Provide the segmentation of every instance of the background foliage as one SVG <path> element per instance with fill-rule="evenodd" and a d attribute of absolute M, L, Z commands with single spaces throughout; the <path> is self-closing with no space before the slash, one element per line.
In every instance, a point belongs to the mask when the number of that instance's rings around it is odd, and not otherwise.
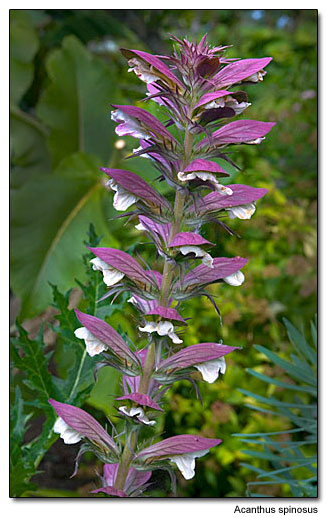
<path fill-rule="evenodd" d="M 131 224 L 122 231 L 122 220 L 110 220 L 115 214 L 98 167 L 103 166 L 126 168 L 154 181 L 155 177 L 148 159 L 122 160 L 137 145 L 129 138 L 121 149 L 109 116 L 111 103 L 134 103 L 153 110 L 153 106 L 138 101 L 145 95 L 145 87 L 127 68 L 118 47 L 137 48 L 163 54 L 171 51 L 169 33 L 198 40 L 206 31 L 211 44 L 232 44 L 227 57 L 273 57 L 263 84 L 256 87 L 246 87 L 253 103 L 245 117 L 279 123 L 261 146 L 245 146 L 233 157 L 243 170 L 232 180 L 269 189 L 269 193 L 258 205 L 258 212 L 250 222 L 235 220 L 231 224 L 241 238 L 230 237 L 213 224 L 205 229 L 206 237 L 217 244 L 217 255 L 250 257 L 243 288 L 213 289 L 224 320 L 222 327 L 207 299 L 191 301 L 184 313 L 193 318 L 186 344 L 222 338 L 226 344 L 244 347 L 229 358 L 227 373 L 216 383 L 202 387 L 204 409 L 188 385 L 181 383 L 172 390 L 167 398 L 166 422 L 160 422 L 167 435 L 188 432 L 223 438 L 223 444 L 198 464 L 196 477 L 192 481 L 179 483 L 179 496 L 228 497 L 245 495 L 247 485 L 257 474 L 241 464 L 250 462 L 236 433 L 259 433 L 286 430 L 291 427 L 287 418 L 253 411 L 244 404 L 254 402 L 253 397 L 242 390 L 289 402 L 287 390 L 273 384 L 265 384 L 245 370 L 249 367 L 262 374 L 292 382 L 287 373 L 267 361 L 255 344 L 288 356 L 291 352 L 282 318 L 286 317 L 306 334 L 316 309 L 316 218 L 317 154 L 316 150 L 317 14 L 315 10 L 173 10 L 14 10 L 10 12 L 11 41 L 11 259 L 13 306 L 13 375 L 12 390 L 15 450 L 13 466 L 17 482 L 14 495 L 77 496 L 88 494 L 94 475 L 94 458 L 87 458 L 74 480 L 67 480 L 73 469 L 74 446 L 62 448 L 51 431 L 53 422 L 45 401 L 48 395 L 60 397 L 65 383 L 71 383 L 72 401 L 81 404 L 96 416 L 110 415 L 118 378 L 108 368 L 101 371 L 94 388 L 76 341 L 72 343 L 75 322 L 69 310 L 79 301 L 84 286 L 83 310 L 94 313 L 101 282 L 99 274 L 89 276 L 81 257 L 85 252 L 85 242 L 97 239 L 94 230 L 87 235 L 91 221 L 97 235 L 102 236 L 101 244 L 125 249 L 135 245 L 145 258 L 149 249 L 146 243 L 137 244 L 139 237 Z M 97 314 L 136 339 L 132 308 L 119 300 L 113 307 L 99 306 Z M 290 485 L 259 486 L 261 495 L 291 496 Z M 158 477 L 152 491 L 153 495 L 163 495 L 166 479 Z M 267 468 L 269 461 L 251 457 L 253 467 Z M 59 335 L 52 332 L 59 319 L 62 325 Z M 43 471 L 30 479 L 37 468 Z M 39 369 L 39 376 L 35 378 L 35 364 Z M 16 314 L 21 326 L 14 324 Z"/>

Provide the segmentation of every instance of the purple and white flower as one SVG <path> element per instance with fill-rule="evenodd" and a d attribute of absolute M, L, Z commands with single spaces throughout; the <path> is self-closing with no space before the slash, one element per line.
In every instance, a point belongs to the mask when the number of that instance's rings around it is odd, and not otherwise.
<path fill-rule="evenodd" d="M 179 325 L 186 325 L 185 321 L 179 314 L 176 309 L 172 308 L 164 307 L 158 305 L 152 309 L 145 314 L 148 315 L 155 315 L 159 316 L 165 319 L 158 322 L 151 321 L 147 322 L 144 327 L 138 327 L 141 332 L 145 332 L 150 333 L 156 332 L 160 336 L 168 336 L 172 340 L 174 344 L 179 344 L 184 343 L 178 336 L 175 332 L 174 324 L 169 320 L 177 321 Z"/>
<path fill-rule="evenodd" d="M 184 245 L 186 246 L 181 246 L 179 247 L 179 251 L 185 256 L 189 254 L 194 254 L 196 258 L 202 258 L 202 263 L 208 267 L 212 268 L 213 266 L 213 259 L 211 255 L 209 253 L 197 246 L 190 246 Z"/>
<path fill-rule="evenodd" d="M 157 322 L 151 321 L 145 323 L 144 327 L 137 327 L 141 332 L 145 332 L 150 334 L 156 332 L 160 336 L 167 336 L 171 339 L 174 344 L 179 344 L 183 343 L 183 339 L 182 341 L 175 332 L 174 325 L 169 321 L 161 321 Z"/>
<path fill-rule="evenodd" d="M 244 280 L 244 275 L 239 270 L 246 264 L 248 260 L 240 257 L 227 258 L 225 257 L 218 257 L 213 259 L 213 267 L 209 268 L 201 264 L 192 270 L 183 278 L 183 286 L 188 287 L 196 285 L 207 284 L 214 282 L 218 280 L 223 280 L 231 285 L 241 285 Z"/>
<path fill-rule="evenodd" d="M 112 119 L 119 124 L 116 128 L 116 133 L 120 136 L 131 136 L 138 139 L 151 140 L 155 139 L 157 142 L 164 143 L 171 146 L 178 143 L 176 140 L 163 124 L 151 114 L 145 110 L 134 106 L 124 105 L 112 105 L 115 109 L 112 113 Z"/>
<path fill-rule="evenodd" d="M 71 427 L 60 417 L 58 417 L 54 425 L 53 431 L 58 434 L 60 434 L 60 438 L 62 438 L 65 444 L 73 444 L 77 443 L 82 440 L 83 436 L 82 434 L 76 431 Z"/>
<path fill-rule="evenodd" d="M 142 408 L 138 407 L 133 407 L 129 408 L 126 406 L 121 406 L 118 408 L 121 413 L 128 417 L 135 419 L 142 424 L 152 426 L 156 424 L 156 420 L 149 420 L 149 419 L 145 414 Z"/>
<path fill-rule="evenodd" d="M 211 268 L 213 267 L 213 259 L 211 255 L 205 250 L 199 246 L 214 246 L 214 244 L 209 241 L 205 239 L 200 235 L 196 233 L 188 232 L 179 232 L 174 238 L 171 242 L 168 247 L 176 249 L 177 248 L 182 255 L 194 254 L 196 258 L 202 258 L 202 263 Z"/>
<path fill-rule="evenodd" d="M 220 70 L 214 77 L 212 81 L 214 82 L 216 89 L 220 89 L 244 81 L 256 82 L 261 80 L 265 74 L 263 70 L 270 62 L 273 59 L 270 57 L 264 57 L 266 58 L 247 59 L 239 60 L 229 64 Z"/>
<path fill-rule="evenodd" d="M 135 138 L 139 138 L 147 139 L 152 136 L 144 129 L 142 129 L 141 125 L 137 121 L 137 120 L 122 111 L 123 110 L 118 109 L 111 112 L 111 119 L 119 124 L 115 129 L 116 134 L 119 136 L 131 136 Z"/>
<path fill-rule="evenodd" d="M 155 237 L 155 235 L 159 236 L 162 240 L 165 245 L 167 245 L 169 241 L 169 238 L 171 230 L 171 223 L 160 224 L 145 216 L 139 216 L 140 223 L 134 227 L 140 231 L 145 231 L 149 233 Z"/>
<path fill-rule="evenodd" d="M 79 321 L 84 326 L 75 330 L 75 336 L 80 339 L 84 339 L 87 351 L 91 357 L 104 351 L 109 350 L 124 363 L 131 363 L 136 367 L 140 367 L 140 362 L 135 354 L 130 350 L 128 346 L 119 334 L 108 324 L 99 318 L 83 313 L 75 308 L 75 313 Z"/>
<path fill-rule="evenodd" d="M 235 115 L 241 114 L 245 109 L 251 105 L 251 103 L 249 103 L 244 100 L 238 99 L 238 98 L 242 92 L 231 92 L 223 90 L 219 90 L 214 92 L 204 94 L 195 106 L 195 109 L 199 108 L 207 110 L 221 108 L 232 108 Z M 241 97 L 246 98 L 245 94 Z"/>
<path fill-rule="evenodd" d="M 232 196 L 221 196 L 216 192 L 212 192 L 196 202 L 195 206 L 191 206 L 188 210 L 190 212 L 195 210 L 197 214 L 204 214 L 217 211 L 226 210 L 230 218 L 237 217 L 241 219 L 246 219 L 251 217 L 255 210 L 255 201 L 263 197 L 267 192 L 267 190 L 262 188 L 254 188 L 247 185 L 236 184 L 232 185 L 227 185 L 233 192 Z"/>
<path fill-rule="evenodd" d="M 178 179 L 183 182 L 195 180 L 197 179 L 203 182 L 210 182 L 213 186 L 216 191 L 223 195 L 232 195 L 232 190 L 229 188 L 219 183 L 217 176 L 229 176 L 229 174 L 225 171 L 217 164 L 213 162 L 206 160 L 200 159 L 196 159 L 189 164 L 183 171 L 178 172 Z"/>
<path fill-rule="evenodd" d="M 224 356 L 234 351 L 237 347 L 232 347 L 216 343 L 201 343 L 187 347 L 172 355 L 159 363 L 156 373 L 159 379 L 162 373 L 176 372 L 183 369 L 193 367 L 199 370 L 204 380 L 209 383 L 213 383 L 218 378 L 220 373 L 224 374 L 226 370 L 226 364 Z"/>
<path fill-rule="evenodd" d="M 114 207 L 118 210 L 123 211 L 139 200 L 143 202 L 148 206 L 167 210 L 171 210 L 170 203 L 141 177 L 130 171 L 118 169 L 102 168 L 100 169 L 111 178 L 107 183 L 111 189 L 115 191 L 114 200 Z"/>
<path fill-rule="evenodd" d="M 158 287 L 154 275 L 144 270 L 132 256 L 118 249 L 101 247 L 94 248 L 88 247 L 88 249 L 109 266 L 119 271 L 135 283 L 139 283 L 142 285 Z"/>
<path fill-rule="evenodd" d="M 138 405 L 130 407 L 124 406 L 120 406 L 119 411 L 123 414 L 131 418 L 135 419 L 142 424 L 151 426 L 155 425 L 156 421 L 154 420 L 150 420 L 145 413 L 144 408 L 151 408 L 158 411 L 162 411 L 159 405 L 148 396 L 149 395 L 138 393 L 134 393 L 126 394 L 120 397 L 117 397 L 117 400 L 129 400 Z"/>
<path fill-rule="evenodd" d="M 90 415 L 86 411 L 71 405 L 59 402 L 53 399 L 49 399 L 49 404 L 51 404 L 59 417 L 55 425 L 54 431 L 60 434 L 66 443 L 77 443 L 78 439 L 86 438 L 97 445 L 107 450 L 110 450 L 116 454 L 118 453 L 118 449 L 114 441 L 100 424 Z"/>
<path fill-rule="evenodd" d="M 127 191 L 120 185 L 116 183 L 114 179 L 107 180 L 106 186 L 108 186 L 115 192 L 113 205 L 116 210 L 121 211 L 125 211 L 138 200 L 137 196 Z"/>
<path fill-rule="evenodd" d="M 275 123 L 271 122 L 264 122 L 253 120 L 246 120 L 237 120 L 225 125 L 213 133 L 210 138 L 206 137 L 196 145 L 198 150 L 206 146 L 212 146 L 217 147 L 224 146 L 228 144 L 260 144 L 262 141 L 264 136 L 271 130 Z"/>
<path fill-rule="evenodd" d="M 85 327 L 80 327 L 74 331 L 75 336 L 79 339 L 83 339 L 85 341 L 86 349 L 87 353 L 92 357 L 99 354 L 104 351 L 108 349 L 107 345 L 98 339 Z"/>
<path fill-rule="evenodd" d="M 219 445 L 222 441 L 219 439 L 214 439 L 204 438 L 200 436 L 192 435 L 179 435 L 161 441 L 144 449 L 136 455 L 135 460 L 147 460 L 147 463 L 157 460 L 169 458 L 169 460 L 175 463 L 185 479 L 190 479 L 194 477 L 195 471 L 195 459 L 203 456 L 208 453 L 210 448 Z"/>
<path fill-rule="evenodd" d="M 129 71 L 133 71 L 141 80 L 147 83 L 152 83 L 157 80 L 175 91 L 177 90 L 185 90 L 185 86 L 183 84 L 163 62 L 157 57 L 146 52 L 137 50 L 121 49 L 122 54 L 128 59 L 128 63 L 130 67 Z"/>
<path fill-rule="evenodd" d="M 161 78 L 159 78 L 159 76 L 152 72 L 151 72 L 149 67 L 145 65 L 142 61 L 136 58 L 133 58 L 128 61 L 129 67 L 128 72 L 134 72 L 140 80 L 141 80 L 146 83 L 151 83 L 156 81 Z"/>

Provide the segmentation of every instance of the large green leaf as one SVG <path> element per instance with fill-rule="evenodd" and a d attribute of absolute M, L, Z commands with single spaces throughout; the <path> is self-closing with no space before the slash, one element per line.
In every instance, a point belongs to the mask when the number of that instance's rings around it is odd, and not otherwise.
<path fill-rule="evenodd" d="M 90 221 L 92 221 L 98 234 L 104 235 L 103 245 L 118 246 L 109 233 L 103 198 L 104 189 L 100 181 L 101 176 L 98 170 L 100 164 L 97 159 L 84 153 L 77 153 L 63 160 L 53 174 L 33 176 L 31 180 L 20 187 L 12 191 L 11 260 L 12 287 L 15 293 L 22 301 L 21 318 L 37 314 L 47 306 L 51 299 L 51 290 L 49 282 L 57 285 L 59 289 L 71 288 L 72 280 L 78 276 L 82 280 L 84 271 L 82 257 L 85 247 L 83 243 Z"/>
<path fill-rule="evenodd" d="M 33 80 L 34 67 L 32 61 L 38 49 L 39 45 L 37 33 L 32 24 L 28 14 L 22 10 L 12 10 L 10 13 L 10 96 L 12 104 L 18 104 L 22 97 Z"/>
<path fill-rule="evenodd" d="M 45 174 L 51 172 L 50 155 L 47 145 L 47 130 L 39 121 L 27 113 L 22 111 L 16 107 L 11 107 L 10 114 L 11 161 L 11 186 L 16 189 L 23 183 L 31 179 L 32 176 L 39 173 Z"/>
<path fill-rule="evenodd" d="M 37 113 L 39 117 L 50 129 L 49 145 L 53 154 L 54 164 L 58 164 L 62 158 L 76 151 L 84 151 L 98 156 L 104 165 L 108 160 L 114 136 L 113 124 L 110 120 L 109 111 L 110 103 L 118 101 L 117 88 L 117 80 L 114 64 L 109 65 L 98 58 L 94 57 L 75 36 L 67 36 L 63 41 L 61 48 L 51 53 L 47 61 L 47 70 L 50 81 L 37 106 Z"/>

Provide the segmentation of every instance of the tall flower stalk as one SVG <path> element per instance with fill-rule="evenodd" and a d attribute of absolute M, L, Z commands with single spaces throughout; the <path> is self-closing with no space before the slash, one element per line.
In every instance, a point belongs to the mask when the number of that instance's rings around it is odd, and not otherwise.
<path fill-rule="evenodd" d="M 99 357 L 98 369 L 107 365 L 122 372 L 122 395 L 117 398 L 119 415 L 123 422 L 123 430 L 119 433 L 112 424 L 112 436 L 84 410 L 50 399 L 58 417 L 54 428 L 68 444 L 84 441 L 77 459 L 87 450 L 92 450 L 105 465 L 100 487 L 92 492 L 122 497 L 139 495 L 148 487 L 152 470 L 167 469 L 173 479 L 176 465 L 186 479 L 194 477 L 195 461 L 221 442 L 220 438 L 210 439 L 195 435 L 183 435 L 145 442 L 142 436 L 145 427 L 155 428 L 157 415 L 164 410 L 163 396 L 174 383 L 182 379 L 190 381 L 199 396 L 198 381 L 200 374 L 204 380 L 212 384 L 226 369 L 225 356 L 239 347 L 212 342 L 205 342 L 186 347 L 179 331 L 189 326 L 182 314 L 188 310 L 182 303 L 194 297 L 207 296 L 218 309 L 207 287 L 214 283 L 240 286 L 244 280 L 242 269 L 248 260 L 240 257 L 213 257 L 210 252 L 214 245 L 201 235 L 202 226 L 208 222 L 220 224 L 227 234 L 233 232 L 226 223 L 226 218 L 250 219 L 256 209 L 255 202 L 266 194 L 266 190 L 243 185 L 220 183 L 229 176 L 223 166 L 232 163 L 229 146 L 260 144 L 275 123 L 243 119 L 233 120 L 250 106 L 246 93 L 238 89 L 238 85 L 262 82 L 270 58 L 231 60 L 224 57 L 225 47 L 210 48 L 204 36 L 198 45 L 173 37 L 176 47 L 172 56 L 155 56 L 142 51 L 122 49 L 130 68 L 147 86 L 147 100 L 158 104 L 167 118 L 164 125 L 147 111 L 139 107 L 113 105 L 112 118 L 117 123 L 116 132 L 120 137 L 128 135 L 140 140 L 132 155 L 150 159 L 161 178 L 172 188 L 166 197 L 136 174 L 126 170 L 101 168 L 109 178 L 107 185 L 114 193 L 113 203 L 116 210 L 121 211 L 151 240 L 162 263 L 162 272 L 144 267 L 128 253 L 112 248 L 89 248 L 95 256 L 91 261 L 93 269 L 102 272 L 109 298 L 126 291 L 130 293 L 129 301 L 139 313 L 139 337 L 147 340 L 146 346 L 132 348 L 108 323 L 76 310 L 76 315 L 82 326 L 75 331 L 76 336 L 84 341 L 88 354 Z"/>

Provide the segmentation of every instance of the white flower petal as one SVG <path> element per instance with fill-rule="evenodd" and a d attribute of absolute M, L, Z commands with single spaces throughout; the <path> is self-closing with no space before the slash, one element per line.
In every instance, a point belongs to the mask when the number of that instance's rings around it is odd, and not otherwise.
<path fill-rule="evenodd" d="M 180 246 L 179 249 L 180 251 L 184 256 L 190 253 L 196 254 L 195 255 L 195 257 L 199 258 L 203 258 L 202 263 L 208 267 L 213 268 L 213 259 L 209 253 L 197 246 L 193 246 L 192 245 L 188 246 Z"/>
<path fill-rule="evenodd" d="M 217 359 L 208 361 L 194 366 L 195 368 L 199 370 L 204 380 L 209 383 L 213 383 L 219 376 L 219 372 L 220 373 L 224 374 L 226 370 L 226 364 L 225 359 L 226 358 L 222 357 Z"/>
<path fill-rule="evenodd" d="M 174 331 L 174 327 L 172 323 L 169 321 L 160 321 L 157 325 L 157 333 L 161 336 L 168 335 L 169 333 Z"/>
<path fill-rule="evenodd" d="M 203 258 L 202 261 L 203 264 L 210 268 L 213 268 L 213 257 L 208 253 L 206 253 Z"/>
<path fill-rule="evenodd" d="M 74 333 L 76 337 L 80 339 L 84 339 L 86 347 L 87 353 L 92 357 L 99 354 L 104 351 L 108 349 L 107 345 L 98 339 L 85 327 L 77 328 Z"/>
<path fill-rule="evenodd" d="M 266 71 L 262 70 L 259 71 L 253 74 L 247 78 L 242 81 L 255 82 L 259 82 L 263 81 L 263 77 L 266 75 Z"/>
<path fill-rule="evenodd" d="M 126 123 L 120 124 L 115 128 L 115 133 L 119 136 L 131 136 L 135 138 L 142 139 L 149 139 L 150 137 L 149 133 L 144 130 L 143 131 L 140 125 L 139 127 L 139 124 L 135 122 L 131 123 L 130 122 Z"/>
<path fill-rule="evenodd" d="M 65 444 L 74 444 L 79 442 L 83 437 L 82 435 L 73 429 L 60 417 L 56 420 L 53 430 L 56 433 L 60 434 L 60 436 L 64 441 Z"/>
<path fill-rule="evenodd" d="M 149 420 L 147 416 L 143 415 L 145 416 L 142 416 L 138 417 L 138 420 L 142 423 L 146 425 L 148 425 L 152 426 L 156 424 L 156 421 L 154 420 Z"/>
<path fill-rule="evenodd" d="M 182 181 L 187 181 L 192 180 L 197 178 L 202 180 L 203 181 L 209 181 L 215 185 L 219 183 L 215 175 L 209 172 L 195 171 L 190 173 L 180 172 L 178 174 L 178 178 Z"/>
<path fill-rule="evenodd" d="M 203 181 L 210 181 L 215 187 L 218 192 L 223 195 L 232 195 L 233 191 L 230 188 L 220 184 L 215 174 L 209 172 L 195 171 L 190 173 L 186 173 L 182 171 L 180 171 L 177 176 L 180 181 L 188 181 L 193 180 L 197 178 Z"/>
<path fill-rule="evenodd" d="M 146 425 L 155 425 L 156 421 L 152 420 L 150 421 L 141 408 L 137 407 L 128 408 L 127 406 L 122 406 L 120 407 L 119 408 L 119 412 L 120 411 L 127 416 L 131 417 L 135 417 L 142 423 Z"/>
<path fill-rule="evenodd" d="M 222 195 L 233 195 L 233 192 L 230 188 L 220 184 L 216 185 L 216 190 Z"/>
<path fill-rule="evenodd" d="M 265 137 L 260 137 L 262 138 L 258 138 L 254 140 L 244 142 L 247 144 L 251 144 L 256 145 L 262 143 L 263 140 L 265 140 Z"/>
<path fill-rule="evenodd" d="M 125 275 L 121 272 L 107 264 L 107 263 L 96 257 L 90 261 L 92 264 L 93 270 L 98 270 L 102 272 L 103 274 L 103 279 L 104 283 L 108 286 L 111 286 L 119 282 Z"/>
<path fill-rule="evenodd" d="M 236 116 L 240 114 L 251 105 L 251 103 L 243 102 L 238 103 L 235 99 L 233 101 L 229 102 L 226 103 L 226 107 L 231 107 L 234 111 Z"/>
<path fill-rule="evenodd" d="M 119 188 L 114 196 L 113 207 L 118 211 L 123 211 L 127 210 L 130 206 L 136 203 L 139 198 L 134 195 L 129 193 L 123 189 Z"/>
<path fill-rule="evenodd" d="M 176 344 L 180 344 L 184 342 L 175 334 L 174 329 L 174 327 L 172 323 L 168 321 L 161 321 L 157 323 L 153 322 L 147 322 L 145 326 L 143 327 L 138 327 L 140 331 L 145 332 L 151 333 L 153 332 L 157 332 L 159 336 L 163 336 L 168 335 L 168 337 Z"/>
<path fill-rule="evenodd" d="M 209 450 L 203 450 L 205 451 L 200 451 L 192 453 L 178 455 L 172 456 L 169 459 L 176 464 L 178 468 L 181 472 L 184 478 L 188 480 L 194 477 L 195 473 L 195 459 L 203 456 L 209 452 Z"/>
<path fill-rule="evenodd" d="M 128 61 L 129 67 L 128 72 L 132 72 L 132 71 L 136 74 L 139 79 L 146 83 L 151 83 L 156 81 L 161 78 L 155 74 L 156 73 L 151 72 L 149 68 L 141 61 L 136 58 L 133 58 Z"/>
<path fill-rule="evenodd" d="M 133 407 L 128 410 L 129 411 L 129 415 L 132 417 L 136 416 L 137 417 L 141 416 L 140 417 L 144 416 L 144 413 L 142 409 L 138 407 Z"/>
<path fill-rule="evenodd" d="M 168 335 L 170 339 L 171 339 L 174 344 L 182 344 L 183 342 L 184 341 L 180 339 L 175 332 L 169 332 Z"/>
<path fill-rule="evenodd" d="M 240 102 L 240 103 L 234 98 L 230 95 L 227 95 L 227 96 L 217 99 L 205 105 L 205 109 L 217 108 L 228 107 L 232 108 L 235 112 L 236 116 L 242 113 L 245 109 L 251 105 L 251 103 L 244 102 Z"/>
<path fill-rule="evenodd" d="M 153 322 L 147 322 L 144 327 L 138 327 L 138 328 L 141 332 L 145 332 L 152 333 L 156 331 L 157 331 L 157 323 Z"/>
<path fill-rule="evenodd" d="M 186 173 L 182 171 L 180 171 L 177 176 L 180 181 L 188 181 L 196 178 L 196 177 L 195 173 Z"/>
<path fill-rule="evenodd" d="M 144 158 L 148 159 L 153 160 L 153 159 L 149 154 L 145 153 L 142 154 L 138 156 Z M 140 151 L 144 150 L 145 149 L 141 146 L 137 147 L 139 148 L 133 149 L 133 152 L 134 154 L 139 152 Z"/>
<path fill-rule="evenodd" d="M 238 286 L 242 285 L 245 279 L 244 275 L 241 271 L 237 271 L 237 272 L 227 276 L 222 280 L 226 282 L 226 283 L 232 286 Z"/>
<path fill-rule="evenodd" d="M 205 105 L 204 108 L 207 109 L 221 108 L 225 106 L 225 102 L 228 96 L 226 97 L 222 97 L 214 100 Z"/>
<path fill-rule="evenodd" d="M 149 138 L 149 134 L 145 131 L 142 128 L 138 122 L 135 118 L 128 115 L 121 110 L 117 109 L 111 112 L 111 119 L 119 124 L 115 130 L 116 134 L 120 136 L 130 135 L 136 138 L 140 138 L 147 139 Z"/>
<path fill-rule="evenodd" d="M 168 321 L 162 321 L 158 323 L 157 333 L 161 336 L 168 335 L 168 337 L 172 340 L 174 344 L 180 344 L 184 342 L 178 337 L 174 331 L 174 327 L 172 323 Z"/>
<path fill-rule="evenodd" d="M 137 224 L 139 225 L 135 225 L 135 229 L 139 230 L 140 231 L 147 231 L 143 224 L 141 223 Z"/>
<path fill-rule="evenodd" d="M 250 219 L 251 217 L 254 213 L 256 209 L 255 204 L 253 203 L 248 203 L 250 204 L 241 205 L 229 208 L 227 208 L 228 214 L 230 219 L 238 218 L 242 220 Z"/>
<path fill-rule="evenodd" d="M 120 406 L 118 409 L 119 411 L 128 416 L 130 416 L 129 410 L 128 410 L 127 406 Z"/>
<path fill-rule="evenodd" d="M 108 186 L 115 192 L 113 206 L 118 211 L 124 211 L 136 202 L 139 198 L 133 194 L 127 191 L 121 186 L 111 179 L 105 184 Z"/>
<path fill-rule="evenodd" d="M 190 245 L 186 245 L 184 246 L 180 246 L 179 249 L 180 251 L 184 256 L 190 253 L 196 254 L 194 255 L 197 257 L 204 257 L 206 254 L 206 252 L 199 247 L 197 246 Z"/>

